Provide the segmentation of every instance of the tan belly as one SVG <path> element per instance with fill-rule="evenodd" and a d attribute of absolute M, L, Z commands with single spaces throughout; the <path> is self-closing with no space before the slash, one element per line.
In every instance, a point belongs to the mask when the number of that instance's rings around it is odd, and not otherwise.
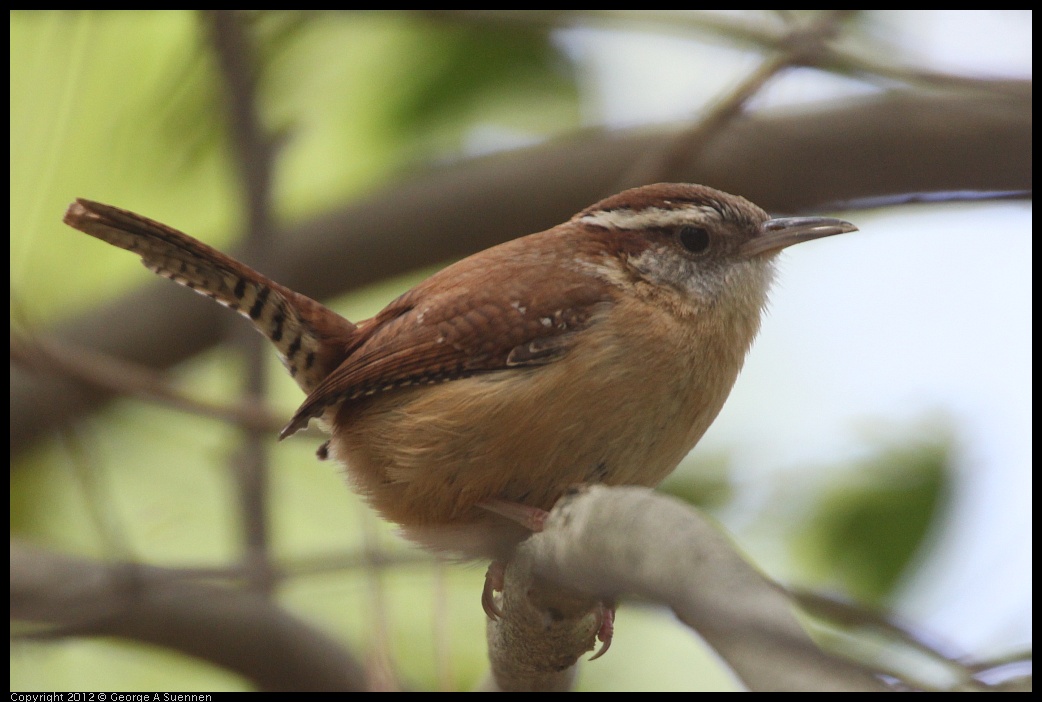
<path fill-rule="evenodd" d="M 549 510 L 568 489 L 587 483 L 656 485 L 679 463 L 715 418 L 739 370 L 708 377 L 689 354 L 667 353 L 660 346 L 653 355 L 641 355 L 654 365 L 627 368 L 613 354 L 601 353 L 597 359 L 573 354 L 547 366 L 501 371 L 429 386 L 420 386 L 386 393 L 340 409 L 334 421 L 333 453 L 346 466 L 353 484 L 381 514 L 404 527 L 407 536 L 429 546 L 470 555 L 497 555 L 502 541 L 523 538 L 524 532 L 476 505 L 488 499 L 499 499 Z M 623 350 L 618 341 L 607 348 Z"/>

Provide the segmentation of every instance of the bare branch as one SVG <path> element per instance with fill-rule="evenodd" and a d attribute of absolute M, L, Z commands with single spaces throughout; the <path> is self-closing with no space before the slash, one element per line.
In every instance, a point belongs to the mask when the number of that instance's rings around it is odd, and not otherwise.
<path fill-rule="evenodd" d="M 643 488 L 594 486 L 560 501 L 551 512 L 545 531 L 528 539 L 518 550 L 516 561 L 537 578 L 566 588 L 566 593 L 585 593 L 589 597 L 612 601 L 625 593 L 668 605 L 712 647 L 751 690 L 825 691 L 834 690 L 880 691 L 890 689 L 858 664 L 826 654 L 811 640 L 794 615 L 793 602 L 786 592 L 745 561 L 716 525 L 686 504 Z"/>
<path fill-rule="evenodd" d="M 574 682 L 576 659 L 594 648 L 599 622 L 597 614 L 601 606 L 596 598 L 562 589 L 535 577 L 532 562 L 521 555 L 507 564 L 504 575 L 504 586 L 499 606 L 503 616 L 487 622 L 486 633 L 491 668 L 489 681 L 483 683 L 486 689 L 502 691 L 568 691 Z"/>
<path fill-rule="evenodd" d="M 274 435 L 285 425 L 285 418 L 277 416 L 257 398 L 246 398 L 234 404 L 223 404 L 208 402 L 190 397 L 171 385 L 164 375 L 153 370 L 84 348 L 76 348 L 39 336 L 27 339 L 12 333 L 10 341 L 10 356 L 12 363 L 29 372 L 54 375 L 78 381 L 114 394 L 163 405 L 173 409 Z"/>
<path fill-rule="evenodd" d="M 258 110 L 256 53 L 246 29 L 243 15 L 239 11 L 213 11 L 202 13 L 223 80 L 229 134 L 245 195 L 248 251 L 262 260 L 273 239 L 274 228 L 271 218 L 271 191 L 273 152 L 272 141 L 264 134 Z M 254 574 L 255 585 L 260 590 L 270 592 L 273 585 L 270 562 L 267 499 L 270 465 L 268 447 L 261 432 L 246 430 L 236 466 L 245 545 L 244 556 Z M 257 397 L 265 397 L 268 386 L 267 342 L 254 334 L 243 334 L 240 329 L 237 340 L 246 360 L 246 394 Z"/>
<path fill-rule="evenodd" d="M 772 21 L 771 14 L 764 12 L 740 15 L 692 11 L 656 11 L 568 10 L 531 11 L 440 10 L 422 12 L 426 16 L 462 22 L 494 24 L 512 24 L 557 29 L 581 26 L 607 28 L 642 29 L 659 34 L 671 34 L 700 39 L 706 35 L 718 37 L 742 46 L 767 51 L 785 51 L 790 39 L 789 29 L 784 23 Z M 817 64 L 821 69 L 841 74 L 851 74 L 865 80 L 892 86 L 895 81 L 915 88 L 936 88 L 1002 95 L 1009 95 L 1018 91 L 1017 81 L 989 80 L 905 65 L 889 59 L 886 49 L 877 46 L 862 50 L 837 44 Z"/>
<path fill-rule="evenodd" d="M 705 117 L 677 136 L 676 140 L 658 153 L 652 152 L 637 162 L 620 184 L 619 190 L 649 182 L 677 180 L 680 164 L 695 160 L 716 135 L 741 114 L 746 105 L 770 80 L 790 67 L 827 61 L 827 45 L 835 37 L 843 20 L 849 17 L 853 10 L 824 11 L 808 25 L 793 27 L 782 43 L 784 50 L 763 62 L 755 72 L 749 76 L 709 110 Z"/>
<path fill-rule="evenodd" d="M 50 625 L 49 636 L 117 636 L 173 649 L 241 674 L 263 690 L 365 690 L 363 668 L 342 645 L 293 616 L 267 598 L 251 592 L 172 577 L 166 569 L 129 563 L 102 564 L 88 559 L 56 554 L 11 542 L 11 619 Z"/>

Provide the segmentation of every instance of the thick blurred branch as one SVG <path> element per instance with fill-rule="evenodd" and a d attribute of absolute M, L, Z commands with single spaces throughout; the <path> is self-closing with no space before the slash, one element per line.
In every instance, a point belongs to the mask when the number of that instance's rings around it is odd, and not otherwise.
<path fill-rule="evenodd" d="M 249 591 L 186 579 L 177 571 L 153 566 L 122 563 L 104 563 L 48 552 L 12 541 L 10 571 L 12 621 L 32 622 L 47 628 L 34 631 L 33 639 L 57 636 L 117 636 L 176 650 L 242 675 L 262 690 L 337 691 L 366 689 L 363 668 L 341 644 L 294 617 L 271 600 Z"/>
<path fill-rule="evenodd" d="M 747 562 L 715 524 L 687 504 L 644 488 L 593 486 L 559 501 L 551 512 L 544 531 L 523 542 L 507 572 L 503 598 L 528 598 L 531 609 L 504 609 L 504 622 L 489 628 L 490 654 L 499 689 L 562 689 L 567 683 L 566 667 L 591 647 L 593 630 L 589 620 L 591 598 L 609 601 L 630 594 L 669 607 L 709 644 L 750 690 L 825 691 L 883 691 L 889 688 L 862 666 L 822 651 L 805 632 L 795 616 L 793 602 L 788 594 Z M 555 632 L 572 629 L 574 636 L 547 637 L 551 624 Z M 500 645 L 499 640 L 509 632 L 511 640 Z M 527 679 L 514 674 L 519 669 L 528 672 Z M 562 641 L 567 650 L 555 647 Z"/>
<path fill-rule="evenodd" d="M 706 184 L 743 195 L 773 212 L 819 211 L 838 201 L 918 192 L 970 190 L 1031 191 L 1032 115 L 1030 82 L 1002 94 L 886 94 L 795 113 L 748 116 L 731 122 L 692 160 L 678 164 L 679 179 Z M 640 156 L 675 140 L 680 128 L 649 131 L 591 132 L 524 150 L 468 161 L 414 177 L 364 199 L 283 230 L 273 242 L 263 271 L 273 278 L 316 299 L 326 299 L 370 282 L 474 252 L 501 241 L 550 227 L 607 194 Z M 62 325 L 52 333 L 73 343 L 159 369 L 173 365 L 219 342 L 223 309 L 167 283 L 159 281 Z M 31 373 L 11 364 L 11 453 L 18 454 L 40 436 L 100 406 L 110 394 L 59 378 Z"/>

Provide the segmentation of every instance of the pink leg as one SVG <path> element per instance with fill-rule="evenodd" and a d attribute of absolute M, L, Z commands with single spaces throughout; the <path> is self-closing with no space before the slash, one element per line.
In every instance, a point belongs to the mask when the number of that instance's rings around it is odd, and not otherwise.
<path fill-rule="evenodd" d="M 542 532 L 549 513 L 544 510 L 519 503 L 497 499 L 490 499 L 479 503 L 477 506 L 515 522 L 535 533 Z"/>

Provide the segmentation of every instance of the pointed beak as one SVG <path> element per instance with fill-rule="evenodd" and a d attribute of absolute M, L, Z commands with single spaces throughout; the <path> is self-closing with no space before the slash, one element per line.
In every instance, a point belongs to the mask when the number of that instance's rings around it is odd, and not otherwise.
<path fill-rule="evenodd" d="M 857 227 L 850 223 L 839 219 L 816 217 L 795 217 L 769 219 L 761 225 L 760 235 L 744 243 L 741 248 L 741 254 L 751 257 L 778 252 L 782 249 L 798 243 L 843 233 L 857 231 Z"/>

